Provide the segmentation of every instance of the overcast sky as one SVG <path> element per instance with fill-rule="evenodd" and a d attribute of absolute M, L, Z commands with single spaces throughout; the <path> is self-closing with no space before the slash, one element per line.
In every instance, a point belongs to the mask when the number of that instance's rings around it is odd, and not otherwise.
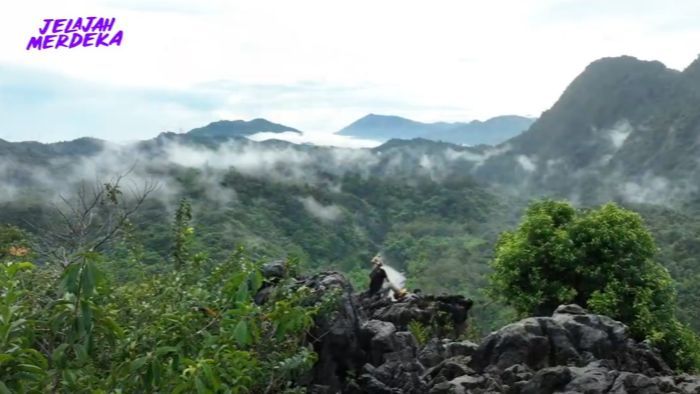
<path fill-rule="evenodd" d="M 700 2 L 696 0 L 654 1 L 632 0 L 528 0 L 499 1 L 321 0 L 240 1 L 222 0 L 149 0 L 35 1 L 2 1 L 0 18 L 0 139 L 54 141 L 90 136 L 114 140 L 147 139 L 165 130 L 184 131 L 220 119 L 249 119 L 261 117 L 318 135 L 334 132 L 367 113 L 394 114 L 422 121 L 466 121 L 506 114 L 537 116 L 552 105 L 569 82 L 593 60 L 606 56 L 632 55 L 645 60 L 659 60 L 674 69 L 684 69 L 700 52 Z M 116 17 L 115 30 L 124 30 L 122 47 L 81 48 L 38 51 L 25 49 L 30 37 L 36 35 L 45 18 L 75 18 L 81 16 Z"/>

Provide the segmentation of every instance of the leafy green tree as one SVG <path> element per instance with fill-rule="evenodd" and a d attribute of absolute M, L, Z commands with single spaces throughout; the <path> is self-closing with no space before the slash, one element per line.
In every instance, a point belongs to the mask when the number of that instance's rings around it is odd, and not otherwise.
<path fill-rule="evenodd" d="M 27 262 L 0 263 L 0 393 L 69 392 L 186 392 L 201 393 L 302 392 L 299 383 L 317 359 L 307 339 L 317 313 L 328 313 L 335 308 L 335 295 L 328 293 L 320 295 L 300 285 L 291 277 L 280 279 L 264 304 L 254 303 L 254 297 L 264 283 L 259 264 L 249 259 L 240 248 L 227 260 L 202 270 L 191 264 L 169 272 L 138 277 L 121 284 L 110 283 L 123 262 L 115 261 L 107 262 L 95 252 L 85 254 L 64 269 L 53 265 L 36 266 Z M 296 261 L 290 260 L 286 266 L 293 271 Z"/>
<path fill-rule="evenodd" d="M 560 304 L 577 303 L 594 312 L 608 315 L 629 325 L 632 334 L 637 340 L 650 339 L 661 351 L 667 361 L 677 369 L 690 370 L 700 367 L 700 346 L 694 334 L 675 318 L 676 296 L 671 277 L 666 269 L 653 260 L 656 250 L 652 237 L 637 214 L 611 203 L 597 209 L 577 211 L 567 202 L 544 200 L 530 205 L 519 227 L 514 231 L 504 232 L 498 242 L 492 264 L 494 271 L 491 278 L 492 293 L 512 306 L 521 314 L 548 315 Z"/>
<path fill-rule="evenodd" d="M 183 198 L 180 202 L 176 212 L 173 226 L 174 236 L 173 258 L 176 269 L 181 269 L 190 258 L 190 244 L 191 246 L 194 231 L 190 224 L 192 217 L 191 205 L 188 200 Z"/>
<path fill-rule="evenodd" d="M 30 306 L 26 299 L 28 291 L 23 288 L 20 278 L 24 271 L 32 270 L 36 267 L 29 262 L 13 263 L 0 263 L 0 326 L 0 393 L 10 393 L 39 392 L 47 378 L 46 369 L 48 365 L 47 358 L 38 351 L 32 347 L 34 336 L 34 328 L 32 323 L 28 318 Z"/>

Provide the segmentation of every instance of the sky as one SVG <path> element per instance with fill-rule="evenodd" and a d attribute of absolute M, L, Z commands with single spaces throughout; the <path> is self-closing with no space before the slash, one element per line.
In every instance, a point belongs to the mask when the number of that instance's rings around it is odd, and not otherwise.
<path fill-rule="evenodd" d="M 121 0 L 31 0 L 1 2 L 0 18 L 0 138 L 11 141 L 32 140 L 51 142 L 88 136 L 117 141 L 149 139 L 164 131 L 184 132 L 212 121 L 263 118 L 303 130 L 311 141 L 341 144 L 331 134 L 368 113 L 398 115 L 421 121 L 467 121 L 507 114 L 537 116 L 551 106 L 567 86 L 589 63 L 601 57 L 629 55 L 646 60 L 658 60 L 675 69 L 683 69 L 700 54 L 700 2 L 693 0 L 659 1 L 637 0 L 518 0 L 506 1 L 434 0 L 361 0 L 347 1 L 325 0 Z M 116 17 L 115 29 L 125 32 L 121 46 L 26 51 L 27 43 L 48 18 L 75 18 L 83 16 Z"/>

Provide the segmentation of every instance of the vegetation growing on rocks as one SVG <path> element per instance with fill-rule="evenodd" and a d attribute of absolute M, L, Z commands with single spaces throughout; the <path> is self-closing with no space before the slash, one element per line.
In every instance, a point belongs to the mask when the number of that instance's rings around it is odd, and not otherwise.
<path fill-rule="evenodd" d="M 530 205 L 521 223 L 516 230 L 503 233 L 497 245 L 493 262 L 492 289 L 496 295 L 523 315 L 550 315 L 559 304 L 576 303 L 597 313 L 604 314 L 628 324 L 634 337 L 639 340 L 648 339 L 660 349 L 665 359 L 674 367 L 681 370 L 695 370 L 700 368 L 700 343 L 691 330 L 676 319 L 676 294 L 669 272 L 654 260 L 656 249 L 653 239 L 639 215 L 611 203 L 595 209 L 577 210 L 566 202 L 543 200 Z"/>

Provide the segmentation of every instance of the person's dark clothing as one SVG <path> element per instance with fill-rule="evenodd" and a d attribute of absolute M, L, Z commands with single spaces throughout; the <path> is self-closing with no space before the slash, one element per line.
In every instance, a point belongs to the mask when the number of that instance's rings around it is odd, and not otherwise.
<path fill-rule="evenodd" d="M 381 266 L 377 266 L 372 270 L 370 274 L 370 278 L 369 295 L 373 295 L 379 292 L 381 289 L 384 281 L 387 277 L 385 270 Z"/>

